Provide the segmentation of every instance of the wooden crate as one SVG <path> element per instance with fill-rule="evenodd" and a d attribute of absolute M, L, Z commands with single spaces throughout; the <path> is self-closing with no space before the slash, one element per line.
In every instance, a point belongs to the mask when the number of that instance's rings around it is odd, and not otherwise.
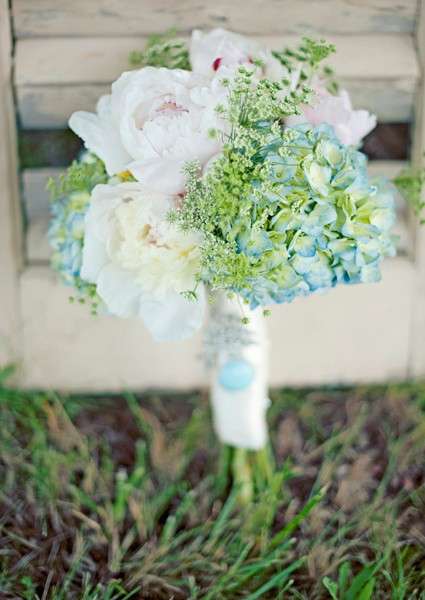
<path fill-rule="evenodd" d="M 140 48 L 148 35 L 174 27 L 185 35 L 194 27 L 208 28 L 221 26 L 254 36 L 272 48 L 291 43 L 303 34 L 319 35 L 337 43 L 338 52 L 333 63 L 345 86 L 351 91 L 355 104 L 376 112 L 382 122 L 412 122 L 414 126 L 414 160 L 420 162 L 425 141 L 424 82 L 421 72 L 425 57 L 425 0 L 240 0 L 236 1 L 154 0 L 11 0 L 0 0 L 0 133 L 0 173 L 2 184 L 0 195 L 0 361 L 15 360 L 20 366 L 16 382 L 27 387 L 52 387 L 69 390 L 107 390 L 159 388 L 189 388 L 203 384 L 206 378 L 199 360 L 202 335 L 182 344 L 154 344 L 141 323 L 89 316 L 85 308 L 68 304 L 68 294 L 49 267 L 49 249 L 45 238 L 48 219 L 48 199 L 43 187 L 52 168 L 17 170 L 15 114 L 22 129 L 65 128 L 70 113 L 77 109 L 92 109 L 98 97 L 127 66 L 128 52 Z M 398 206 L 400 243 L 398 257 L 385 263 L 382 283 L 333 290 L 327 294 L 274 308 L 270 323 L 272 347 L 272 385 L 303 385 L 321 383 L 381 381 L 425 374 L 425 234 L 415 224 L 404 205 Z M 402 168 L 399 161 L 373 163 L 370 169 L 390 175 Z M 21 205 L 24 209 L 26 226 L 22 226 Z"/>

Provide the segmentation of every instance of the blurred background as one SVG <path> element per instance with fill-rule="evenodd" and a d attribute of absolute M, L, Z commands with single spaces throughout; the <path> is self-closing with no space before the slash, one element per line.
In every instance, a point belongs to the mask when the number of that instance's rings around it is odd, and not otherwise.
<path fill-rule="evenodd" d="M 349 90 L 356 108 L 365 108 L 377 114 L 380 124 L 365 142 L 363 149 L 370 158 L 370 173 L 395 176 L 409 160 L 420 161 L 424 143 L 423 106 L 424 88 L 421 72 L 425 38 L 419 16 L 422 0 L 237 0 L 233 2 L 198 0 L 89 0 L 0 0 L 0 33 L 3 89 L 0 107 L 2 139 L 0 161 L 5 183 L 0 204 L 1 305 L 0 324 L 0 359 L 19 363 L 18 382 L 23 387 L 52 387 L 63 390 L 118 391 L 124 387 L 136 390 L 151 388 L 190 389 L 206 382 L 200 358 L 201 335 L 189 342 L 154 344 L 141 323 L 90 316 L 88 308 L 69 303 L 68 294 L 49 267 L 49 249 L 46 237 L 49 215 L 49 199 L 45 187 L 48 177 L 58 175 L 81 150 L 80 141 L 66 128 L 69 115 L 77 109 L 93 110 L 97 99 L 129 64 L 129 52 L 141 49 L 149 35 L 174 28 L 185 37 L 194 28 L 222 27 L 252 36 L 273 49 L 296 43 L 300 36 L 306 34 L 335 42 L 338 51 L 331 61 L 343 85 Z M 337 289 L 325 295 L 296 300 L 292 305 L 274 307 L 269 322 L 271 345 L 271 380 L 272 386 L 387 381 L 425 373 L 425 236 L 401 199 L 398 208 L 398 256 L 384 264 L 382 283 Z"/>

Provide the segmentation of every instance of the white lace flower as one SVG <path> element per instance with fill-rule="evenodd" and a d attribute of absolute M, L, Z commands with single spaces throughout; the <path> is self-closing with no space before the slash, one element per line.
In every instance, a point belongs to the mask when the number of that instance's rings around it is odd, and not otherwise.
<path fill-rule="evenodd" d="M 284 69 L 276 59 L 272 56 L 271 52 L 262 47 L 253 40 L 241 35 L 223 29 L 217 28 L 207 33 L 197 30 L 193 30 L 190 47 L 190 59 L 193 71 L 203 76 L 212 77 L 218 74 L 226 75 L 241 65 L 253 67 L 256 60 L 260 60 L 263 65 L 260 69 L 260 76 L 274 80 L 281 79 L 284 75 Z"/>
<path fill-rule="evenodd" d="M 97 114 L 79 111 L 73 114 L 69 122 L 71 129 L 84 140 L 86 147 L 104 161 L 109 175 L 129 169 L 135 178 L 152 189 L 169 194 L 174 194 L 183 191 L 185 180 L 182 168 L 187 161 L 197 160 L 203 165 L 220 150 L 221 144 L 219 140 L 211 137 L 210 130 L 219 128 L 220 120 L 215 109 L 224 91 L 218 86 L 212 87 L 207 80 L 188 71 L 146 67 L 139 70 L 124 73 L 112 86 L 112 95 L 101 97 L 97 107 Z"/>
<path fill-rule="evenodd" d="M 201 326 L 205 306 L 204 289 L 198 285 L 198 299 L 193 301 L 187 299 L 181 293 L 195 288 L 200 256 L 198 234 L 184 233 L 167 220 L 167 214 L 174 204 L 172 198 L 148 190 L 138 183 L 124 183 L 116 185 L 99 185 L 94 188 L 85 221 L 85 232 L 81 278 L 96 285 L 98 294 L 111 314 L 124 318 L 141 317 L 156 340 L 176 340 L 188 337 Z"/>

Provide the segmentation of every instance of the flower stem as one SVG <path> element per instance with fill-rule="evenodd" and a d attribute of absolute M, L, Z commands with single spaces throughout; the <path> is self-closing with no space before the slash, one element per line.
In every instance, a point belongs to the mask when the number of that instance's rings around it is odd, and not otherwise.
<path fill-rule="evenodd" d="M 232 459 L 233 457 L 233 448 L 230 446 L 225 444 L 221 444 L 218 462 L 218 470 L 215 487 L 216 487 L 216 492 L 218 496 L 222 496 L 227 490 L 231 482 Z"/>
<path fill-rule="evenodd" d="M 249 451 L 242 448 L 233 448 L 232 472 L 234 485 L 238 490 L 238 495 L 241 506 L 245 506 L 252 502 L 254 497 L 254 484 L 252 471 L 249 459 Z"/>
<path fill-rule="evenodd" d="M 267 446 L 253 453 L 253 471 L 255 478 L 257 490 L 262 491 L 271 485 L 275 471 L 275 463 L 271 448 L 268 444 Z"/>

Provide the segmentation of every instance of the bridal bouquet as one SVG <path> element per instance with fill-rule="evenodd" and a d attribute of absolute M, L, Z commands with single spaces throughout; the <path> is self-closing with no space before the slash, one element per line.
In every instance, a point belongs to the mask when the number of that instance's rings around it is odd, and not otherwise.
<path fill-rule="evenodd" d="M 358 149 L 364 136 L 377 124 L 374 116 L 363 110 L 354 110 L 347 92 L 339 89 L 331 69 L 323 64 L 334 49 L 330 44 L 304 39 L 298 48 L 272 52 L 239 35 L 218 29 L 205 33 L 194 30 L 188 47 L 180 40 L 158 39 L 132 58 L 137 67 L 124 73 L 112 84 L 111 93 L 100 98 L 96 113 L 76 112 L 70 117 L 69 126 L 84 142 L 87 151 L 58 182 L 51 184 L 53 195 L 50 239 L 54 249 L 53 263 L 65 282 L 75 288 L 78 299 L 89 303 L 93 311 L 129 318 L 141 318 L 156 340 L 180 340 L 193 334 L 203 323 L 208 298 L 212 298 L 213 321 L 207 333 L 206 355 L 216 372 L 213 394 L 216 427 L 222 440 L 242 448 L 262 448 L 267 438 L 262 416 L 267 405 L 267 381 L 262 323 L 269 307 L 345 284 L 378 282 L 382 258 L 393 255 L 394 192 L 388 181 L 368 179 L 367 159 Z"/>

